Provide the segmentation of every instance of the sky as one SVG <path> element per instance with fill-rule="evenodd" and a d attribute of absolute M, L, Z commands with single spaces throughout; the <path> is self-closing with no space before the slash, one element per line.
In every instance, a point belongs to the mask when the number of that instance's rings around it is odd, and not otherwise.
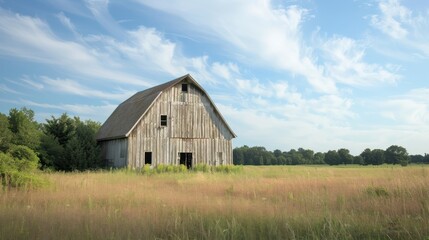
<path fill-rule="evenodd" d="M 429 1 L 371 0 L 330 0 L 326 1 L 304 0 L 238 0 L 220 1 L 174 0 L 169 1 L 149 0 L 120 1 L 116 0 L 31 0 L 0 0 L 0 112 L 7 114 L 11 108 L 27 107 L 35 111 L 37 121 L 43 122 L 53 116 L 57 117 L 65 112 L 72 116 L 104 122 L 118 105 L 135 93 L 189 73 L 203 86 L 238 137 L 233 142 L 234 146 L 264 146 L 269 150 L 280 149 L 286 151 L 300 147 L 324 152 L 346 147 L 353 154 L 360 154 L 365 148 L 384 149 L 392 145 L 404 146 L 411 155 L 429 153 L 429 8 Z"/>

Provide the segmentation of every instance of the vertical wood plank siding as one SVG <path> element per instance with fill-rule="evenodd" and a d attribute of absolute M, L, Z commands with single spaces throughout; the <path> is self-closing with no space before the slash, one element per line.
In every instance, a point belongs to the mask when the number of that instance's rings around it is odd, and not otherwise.
<path fill-rule="evenodd" d="M 123 139 L 117 139 L 106 141 L 101 142 L 101 151 L 102 157 L 106 162 L 108 166 L 115 167 L 122 167 L 127 165 L 127 163 L 128 145 L 127 147 L 128 142 L 126 138 L 121 138 Z"/>
<path fill-rule="evenodd" d="M 128 138 L 128 142 L 127 165 L 132 168 L 141 168 L 144 164 L 144 160 L 145 152 L 152 152 L 152 165 L 165 164 L 179 165 L 179 152 L 189 152 L 193 153 L 193 166 L 200 163 L 212 165 L 228 164 L 232 164 L 232 138 L 234 137 L 215 110 L 207 96 L 198 88 L 191 84 L 188 85 L 188 92 L 182 92 L 181 83 L 179 83 L 161 94 L 161 95 L 136 126 L 130 134 Z M 167 126 L 160 126 L 160 115 L 167 115 Z"/>

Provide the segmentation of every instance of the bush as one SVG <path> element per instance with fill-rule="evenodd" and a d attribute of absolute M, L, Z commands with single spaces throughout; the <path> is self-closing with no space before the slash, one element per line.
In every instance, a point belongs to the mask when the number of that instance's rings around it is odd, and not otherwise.
<path fill-rule="evenodd" d="M 219 166 L 215 166 L 214 169 L 215 172 L 232 173 L 236 173 L 242 171 L 243 167 L 238 165 L 221 165 Z"/>
<path fill-rule="evenodd" d="M 29 148 L 25 146 L 18 145 L 14 145 L 8 150 L 8 154 L 15 160 L 15 167 L 16 165 L 18 171 L 33 171 L 37 169 L 39 163 L 39 159 L 34 151 Z"/>
<path fill-rule="evenodd" d="M 193 169 L 193 171 L 198 172 L 208 172 L 210 169 L 208 165 L 206 164 L 197 164 Z"/>
<path fill-rule="evenodd" d="M 26 147 L 18 146 L 20 147 L 13 147 L 8 154 L 0 153 L 0 179 L 2 186 L 7 187 L 18 187 L 35 188 L 44 185 L 45 181 L 36 175 L 34 173 L 37 168 L 38 158 L 34 158 L 35 154 L 32 150 Z"/>

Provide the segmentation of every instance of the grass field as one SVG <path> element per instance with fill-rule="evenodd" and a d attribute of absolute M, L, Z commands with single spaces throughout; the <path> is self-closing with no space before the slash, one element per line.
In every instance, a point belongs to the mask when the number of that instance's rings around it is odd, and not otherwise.
<path fill-rule="evenodd" d="M 429 239 L 429 166 L 412 166 L 404 167 L 383 165 L 376 167 L 281 166 L 265 167 L 244 167 L 242 172 L 232 174 L 218 173 L 170 173 L 147 176 L 124 171 L 85 173 L 59 173 L 45 174 L 52 184 L 39 190 L 24 190 L 2 189 L 0 197 L 0 239 Z"/>

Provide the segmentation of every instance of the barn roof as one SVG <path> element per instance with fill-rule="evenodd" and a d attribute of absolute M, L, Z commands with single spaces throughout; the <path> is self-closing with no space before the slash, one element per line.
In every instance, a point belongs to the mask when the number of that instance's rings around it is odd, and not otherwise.
<path fill-rule="evenodd" d="M 156 100 L 162 93 L 162 92 L 167 90 L 173 86 L 186 79 L 202 90 L 204 92 L 225 124 L 234 137 L 236 136 L 223 117 L 211 99 L 202 87 L 188 74 L 183 76 L 162 84 L 137 93 L 132 96 L 118 106 L 101 127 L 96 137 L 98 141 L 128 137 L 130 133 Z"/>

